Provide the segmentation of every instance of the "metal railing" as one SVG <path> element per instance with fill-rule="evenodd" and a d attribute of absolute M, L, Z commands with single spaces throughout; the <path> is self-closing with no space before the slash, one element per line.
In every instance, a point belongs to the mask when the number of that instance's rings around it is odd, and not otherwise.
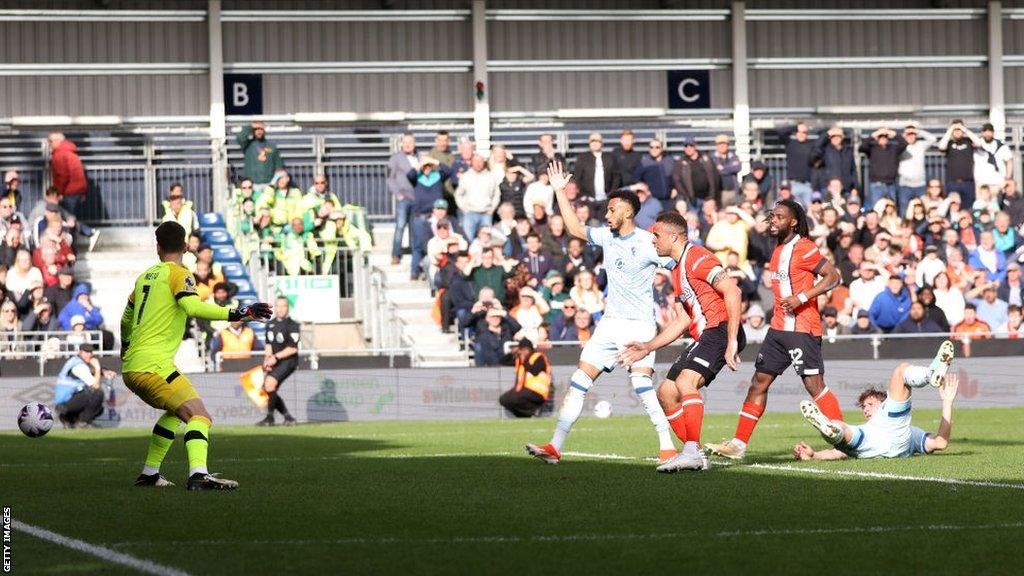
<path fill-rule="evenodd" d="M 0 333 L 0 360 L 14 360 L 27 353 L 42 352 L 52 354 L 57 354 L 63 351 L 77 351 L 78 345 L 87 343 L 93 345 L 97 351 L 103 349 L 103 332 L 98 330 L 88 330 L 80 332 L 66 331 L 21 331 Z"/>
<path fill-rule="evenodd" d="M 407 356 L 412 352 L 411 348 L 368 348 L 364 349 L 315 348 L 304 350 L 300 349 L 297 354 L 301 358 L 308 358 L 310 365 L 310 369 L 315 370 L 319 369 L 319 362 L 322 357 L 341 357 L 345 356 L 356 357 L 388 357 L 388 368 L 395 368 L 395 359 L 400 356 Z M 237 360 L 264 356 L 265 352 L 261 350 L 255 351 L 238 351 L 226 352 L 220 351 L 214 354 L 213 367 L 216 372 L 221 371 L 224 360 Z M 224 358 L 227 354 L 231 358 Z"/>

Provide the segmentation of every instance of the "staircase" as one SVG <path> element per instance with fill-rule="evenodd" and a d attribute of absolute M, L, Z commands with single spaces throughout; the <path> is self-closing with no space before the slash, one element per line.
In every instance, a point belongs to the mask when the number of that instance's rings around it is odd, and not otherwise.
<path fill-rule="evenodd" d="M 401 328 L 401 342 L 412 349 L 412 362 L 414 366 L 433 367 L 463 367 L 472 365 L 466 354 L 460 347 L 456 333 L 444 334 L 433 320 L 431 315 L 434 299 L 426 281 L 409 281 L 410 256 L 404 255 L 399 265 L 392 265 L 390 253 L 394 231 L 394 224 L 374 224 L 374 250 L 370 259 L 370 267 L 380 272 L 383 279 L 385 306 L 393 307 Z"/>
<path fill-rule="evenodd" d="M 101 229 L 101 235 L 93 253 L 87 252 L 87 245 L 78 247 L 78 260 L 74 267 L 76 281 L 90 283 L 92 287 L 92 305 L 99 307 L 104 318 L 104 327 L 114 333 L 120 342 L 120 320 L 130 293 L 139 274 L 158 262 L 154 233 L 152 227 L 115 227 Z M 190 339 L 183 342 L 175 359 L 178 368 L 184 372 L 202 372 L 204 368 L 194 341 Z"/>

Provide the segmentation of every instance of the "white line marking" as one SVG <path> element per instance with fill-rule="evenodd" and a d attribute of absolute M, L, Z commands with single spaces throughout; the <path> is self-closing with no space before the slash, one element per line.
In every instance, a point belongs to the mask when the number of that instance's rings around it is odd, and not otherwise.
<path fill-rule="evenodd" d="M 956 485 L 1003 488 L 1019 490 L 1024 490 L 1024 484 L 1005 483 L 975 480 L 970 480 L 936 477 L 926 477 L 885 473 L 847 470 L 833 470 L 818 468 L 808 468 L 789 465 L 779 465 L 754 463 L 739 466 L 745 468 L 757 468 L 799 473 L 883 479 L 909 481 L 929 482 Z"/>
<path fill-rule="evenodd" d="M 21 531 L 39 538 L 64 547 L 91 555 L 111 563 L 123 565 L 142 572 L 159 576 L 188 576 L 187 572 L 179 569 L 159 564 L 77 539 L 65 536 L 52 531 L 17 520 L 12 520 L 12 527 L 16 530 Z"/>
<path fill-rule="evenodd" d="M 813 535 L 819 534 L 862 533 L 881 533 L 903 531 L 949 531 L 972 530 L 992 530 L 1016 528 L 1024 528 L 1024 522 L 975 525 L 941 525 L 899 526 L 877 526 L 811 529 L 756 530 L 748 531 L 733 531 L 719 532 L 714 536 L 721 538 L 749 536 Z"/>

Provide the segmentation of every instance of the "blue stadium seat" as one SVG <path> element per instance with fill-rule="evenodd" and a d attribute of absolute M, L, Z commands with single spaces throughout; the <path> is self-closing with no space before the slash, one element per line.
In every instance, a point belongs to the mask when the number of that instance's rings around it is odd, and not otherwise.
<path fill-rule="evenodd" d="M 247 279 L 247 271 L 245 267 L 238 263 L 228 262 L 221 265 L 221 270 L 226 279 L 233 281 L 240 278 L 244 278 Z"/>
<path fill-rule="evenodd" d="M 225 222 L 223 216 L 219 213 L 215 213 L 205 213 L 199 216 L 199 220 L 200 228 L 204 230 L 208 228 L 212 229 L 217 228 L 222 229 L 226 228 Z"/>
<path fill-rule="evenodd" d="M 252 294 L 254 295 L 255 293 L 253 286 L 249 280 L 245 278 L 237 278 L 230 280 L 238 289 L 237 295 Z"/>
<path fill-rule="evenodd" d="M 230 245 L 234 243 L 231 236 L 225 229 L 211 229 L 213 230 L 202 229 L 201 237 L 203 242 L 212 245 Z"/>
<path fill-rule="evenodd" d="M 231 245 L 217 245 L 213 247 L 214 257 L 215 262 L 222 263 L 234 262 L 240 265 L 241 263 L 241 257 L 237 250 Z"/>
<path fill-rule="evenodd" d="M 236 298 L 239 307 L 243 307 L 257 302 L 256 294 L 237 294 Z"/>

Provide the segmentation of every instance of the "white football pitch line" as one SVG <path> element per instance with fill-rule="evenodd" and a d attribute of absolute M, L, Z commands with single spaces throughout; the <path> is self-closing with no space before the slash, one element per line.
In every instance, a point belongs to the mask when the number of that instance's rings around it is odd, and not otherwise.
<path fill-rule="evenodd" d="M 188 573 L 182 570 L 139 558 L 101 546 L 63 535 L 44 528 L 25 523 L 18 520 L 11 520 L 12 528 L 16 531 L 23 532 L 66 548 L 94 556 L 108 562 L 128 567 L 144 573 L 159 576 L 188 576 Z"/>
<path fill-rule="evenodd" d="M 717 538 L 771 536 L 840 534 L 855 533 L 882 533 L 908 531 L 917 532 L 974 530 L 996 530 L 1018 528 L 1024 528 L 1024 522 L 973 525 L 950 525 L 940 524 L 934 525 L 841 527 L 814 529 L 795 529 L 732 531 L 726 531 L 715 534 Z"/>

